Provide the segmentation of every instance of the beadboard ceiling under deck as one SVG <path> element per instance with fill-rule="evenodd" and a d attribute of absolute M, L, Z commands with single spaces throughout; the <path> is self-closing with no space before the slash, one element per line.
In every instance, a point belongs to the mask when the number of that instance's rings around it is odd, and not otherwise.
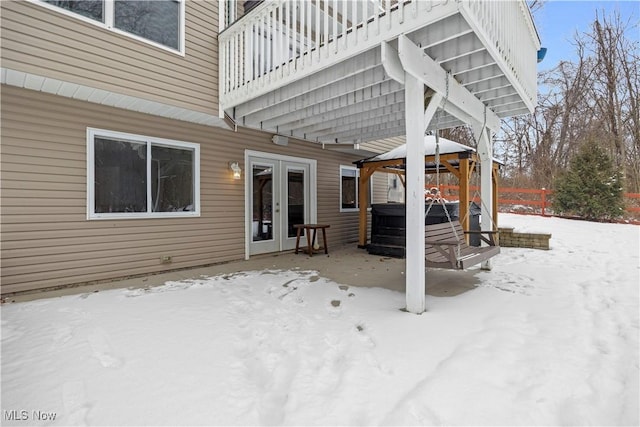
<path fill-rule="evenodd" d="M 239 125 L 323 144 L 349 145 L 358 144 L 361 149 L 366 150 L 367 142 L 400 136 L 405 134 L 404 85 L 387 74 L 383 65 L 381 43 L 377 43 L 368 49 L 348 57 L 327 63 L 312 72 L 307 68 L 298 79 L 282 78 L 282 86 L 274 85 L 270 90 L 224 109 Z M 458 2 L 450 1 L 432 7 L 439 19 L 429 20 L 404 35 L 441 68 L 499 118 L 509 117 L 530 112 L 534 101 L 523 94 L 522 84 L 513 78 L 519 71 L 502 62 L 503 47 L 488 44 L 486 32 L 469 23 Z M 448 112 L 439 110 L 428 129 L 447 128 L 468 124 L 467 118 L 453 113 L 450 107 Z M 395 23 L 391 15 L 388 27 L 382 22 L 382 29 L 392 36 Z M 385 40 L 391 47 L 397 49 L 397 35 Z M 297 68 L 297 58 L 284 65 Z M 380 148 L 373 144 L 371 152 L 375 152 Z M 535 56 L 536 50 L 527 53 Z"/>

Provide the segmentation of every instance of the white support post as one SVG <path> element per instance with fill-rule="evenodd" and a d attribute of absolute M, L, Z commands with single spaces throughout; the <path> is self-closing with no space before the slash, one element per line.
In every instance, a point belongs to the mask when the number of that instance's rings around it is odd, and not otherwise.
<path fill-rule="evenodd" d="M 424 170 L 425 164 L 424 131 L 425 127 L 424 102 L 424 84 L 411 74 L 405 72 L 405 115 L 407 156 L 406 161 L 406 286 L 406 310 L 412 313 L 419 314 L 425 311 L 425 226 L 424 222 L 425 210 L 424 193 L 425 175 Z"/>
<path fill-rule="evenodd" d="M 407 61 L 402 61 L 398 53 L 390 44 L 383 42 L 381 46 L 382 63 L 389 76 L 405 86 L 405 114 L 406 148 L 407 146 L 405 177 L 406 243 L 406 308 L 408 312 L 419 314 L 425 311 L 426 272 L 425 265 L 425 202 L 424 195 L 425 173 L 425 157 L 424 134 L 442 101 L 443 97 L 441 93 L 437 92 L 432 96 L 426 109 L 424 107 L 424 90 L 425 86 L 421 76 L 410 72 Z"/>
<path fill-rule="evenodd" d="M 481 175 L 480 179 L 481 189 L 481 231 L 493 231 L 493 215 L 492 211 L 493 201 L 492 171 L 493 163 L 493 144 L 490 135 L 490 130 L 475 122 L 473 128 L 475 135 L 480 134 L 478 141 L 478 154 L 480 158 L 480 165 Z M 486 270 L 491 270 L 491 259 L 484 261 L 481 265 L 481 269 Z"/>

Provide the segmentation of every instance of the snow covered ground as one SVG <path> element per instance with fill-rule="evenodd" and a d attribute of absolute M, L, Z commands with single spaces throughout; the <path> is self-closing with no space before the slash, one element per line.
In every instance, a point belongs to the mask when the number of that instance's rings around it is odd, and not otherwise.
<path fill-rule="evenodd" d="M 477 270 L 480 287 L 455 297 L 427 297 L 428 312 L 418 316 L 403 312 L 405 294 L 378 288 L 353 288 L 332 282 L 311 271 L 256 271 L 167 284 L 159 288 L 109 291 L 3 305 L 2 310 L 2 425 L 378 425 L 639 425 L 639 339 L 640 227 L 628 225 L 607 224 L 504 214 L 500 223 L 517 229 L 552 232 L 551 251 L 503 248 L 490 273 Z"/>

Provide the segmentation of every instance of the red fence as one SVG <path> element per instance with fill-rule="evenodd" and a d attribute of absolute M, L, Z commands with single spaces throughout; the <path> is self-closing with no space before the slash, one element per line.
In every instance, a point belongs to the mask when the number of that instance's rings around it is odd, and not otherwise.
<path fill-rule="evenodd" d="M 548 197 L 553 194 L 553 190 L 543 189 L 500 188 L 498 202 L 499 209 L 505 211 L 527 211 L 545 216 L 548 208 L 552 207 Z M 626 209 L 627 213 L 631 214 L 635 216 L 640 215 L 640 193 L 624 193 Z M 440 185 L 440 191 L 444 198 L 458 198 L 459 187 L 451 185 Z M 478 187 L 470 186 L 471 200 L 479 203 L 479 191 Z"/>

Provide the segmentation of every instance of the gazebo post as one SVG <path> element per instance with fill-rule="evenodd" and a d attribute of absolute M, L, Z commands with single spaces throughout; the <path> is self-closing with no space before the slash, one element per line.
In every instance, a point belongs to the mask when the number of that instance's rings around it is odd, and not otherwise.
<path fill-rule="evenodd" d="M 469 220 L 468 216 L 469 206 L 469 160 L 468 155 L 465 154 L 460 156 L 459 165 L 459 201 L 460 223 L 464 231 L 469 231 Z"/>
<path fill-rule="evenodd" d="M 367 189 L 370 178 L 375 170 L 375 167 L 363 165 L 360 170 L 360 174 L 358 182 L 359 224 L 359 239 L 358 248 L 366 248 L 367 244 L 367 215 L 368 199 L 369 195 Z"/>

